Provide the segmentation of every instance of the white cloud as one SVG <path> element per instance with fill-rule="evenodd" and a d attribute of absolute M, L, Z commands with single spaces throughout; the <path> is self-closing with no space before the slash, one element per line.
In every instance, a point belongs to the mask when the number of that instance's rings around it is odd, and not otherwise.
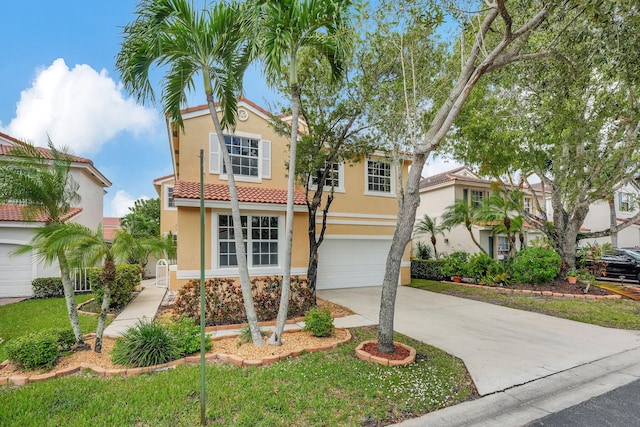
<path fill-rule="evenodd" d="M 138 134 L 151 131 L 159 121 L 158 114 L 153 110 L 138 105 L 131 99 L 124 99 L 120 86 L 109 77 L 106 69 L 98 72 L 86 64 L 77 65 L 70 69 L 62 58 L 58 58 L 49 67 L 39 71 L 31 87 L 22 91 L 17 107 L 16 117 L 2 131 L 17 138 L 27 140 L 39 146 L 46 146 L 48 134 L 56 146 L 68 147 L 74 154 L 85 155 L 97 152 L 101 146 L 120 132 L 126 131 Z"/>
<path fill-rule="evenodd" d="M 113 198 L 109 203 L 109 214 L 106 216 L 121 217 L 129 213 L 129 207 L 133 207 L 136 200 L 143 199 L 148 201 L 149 197 L 145 195 L 142 195 L 138 197 L 135 197 L 131 195 L 124 190 L 117 190 Z"/>

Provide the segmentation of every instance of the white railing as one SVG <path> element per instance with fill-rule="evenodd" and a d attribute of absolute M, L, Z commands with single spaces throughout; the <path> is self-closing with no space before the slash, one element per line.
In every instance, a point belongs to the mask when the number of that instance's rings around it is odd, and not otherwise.
<path fill-rule="evenodd" d="M 87 276 L 87 272 L 88 268 L 76 268 L 71 271 L 71 277 L 74 287 L 74 291 L 78 293 L 83 292 L 91 292 L 91 286 Z"/>
<path fill-rule="evenodd" d="M 168 262 L 164 259 L 159 259 L 156 264 L 156 286 L 158 287 L 167 288 L 169 283 Z"/>

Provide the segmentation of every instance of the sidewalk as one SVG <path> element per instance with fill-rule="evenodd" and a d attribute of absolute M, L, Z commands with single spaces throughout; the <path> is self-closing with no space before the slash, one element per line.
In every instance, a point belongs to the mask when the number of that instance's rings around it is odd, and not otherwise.
<path fill-rule="evenodd" d="M 153 320 L 167 290 L 166 288 L 155 287 L 155 279 L 148 279 L 141 282 L 142 290 L 138 296 L 132 301 L 127 306 L 113 321 L 104 331 L 104 336 L 114 338 L 119 336 L 128 329 L 136 324 L 139 320 L 146 319 Z"/>

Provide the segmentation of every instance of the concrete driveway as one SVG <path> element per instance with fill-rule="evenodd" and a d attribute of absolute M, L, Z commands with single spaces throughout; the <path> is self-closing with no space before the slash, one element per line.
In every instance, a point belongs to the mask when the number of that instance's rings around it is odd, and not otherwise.
<path fill-rule="evenodd" d="M 429 292 L 401 286 L 398 290 L 393 330 L 434 346 L 463 359 L 481 395 L 497 392 L 632 349 L 640 348 L 640 332 L 610 329 L 534 313 L 507 308 L 471 300 Z M 377 323 L 381 291 L 380 287 L 360 288 L 318 291 L 318 297 L 340 304 Z"/>

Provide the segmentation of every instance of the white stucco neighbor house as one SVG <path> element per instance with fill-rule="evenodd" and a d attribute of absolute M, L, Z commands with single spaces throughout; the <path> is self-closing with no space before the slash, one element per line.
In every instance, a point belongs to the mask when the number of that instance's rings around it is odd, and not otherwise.
<path fill-rule="evenodd" d="M 22 216 L 22 206 L 8 204 L 0 206 L 0 297 L 24 297 L 32 296 L 31 282 L 34 278 L 58 276 L 59 272 L 57 266 L 46 267 L 29 254 L 15 257 L 9 254 L 22 245 L 29 243 L 36 228 L 44 224 L 45 218 L 36 218 L 30 221 L 25 221 Z M 71 174 L 73 178 L 79 185 L 79 192 L 81 199 L 78 205 L 73 207 L 65 219 L 84 225 L 92 229 L 97 229 L 103 218 L 103 200 L 105 189 L 112 184 L 96 167 L 90 159 L 74 156 L 71 166 Z M 4 133 L 0 133 L 0 161 L 11 161 L 10 152 L 20 141 Z M 50 150 L 43 148 L 38 148 L 41 154 L 46 158 L 51 156 Z"/>

